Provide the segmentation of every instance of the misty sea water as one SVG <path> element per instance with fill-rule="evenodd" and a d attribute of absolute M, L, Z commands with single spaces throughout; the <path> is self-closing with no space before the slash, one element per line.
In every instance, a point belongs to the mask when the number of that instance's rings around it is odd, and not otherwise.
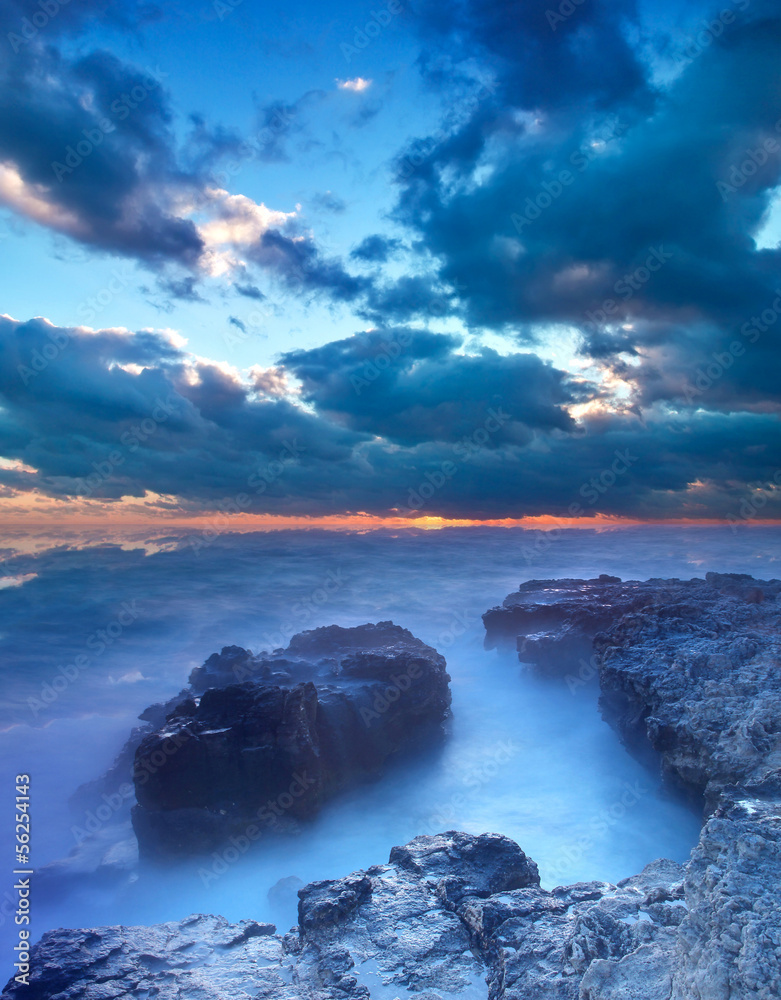
<path fill-rule="evenodd" d="M 145 706 L 174 696 L 186 683 L 190 670 L 223 645 L 237 644 L 256 650 L 287 644 L 294 632 L 333 623 L 347 626 L 392 619 L 444 653 L 452 680 L 453 713 L 443 745 L 389 766 L 382 778 L 331 801 L 314 821 L 287 839 L 264 838 L 216 874 L 212 858 L 165 867 L 142 865 L 134 879 L 104 884 L 77 875 L 33 896 L 33 939 L 51 927 L 146 923 L 180 919 L 195 911 L 274 922 L 284 931 L 297 921 L 293 899 L 270 901 L 267 892 L 280 879 L 294 876 L 305 881 L 340 876 L 387 860 L 390 848 L 422 834 L 454 829 L 502 833 L 516 840 L 539 865 L 544 887 L 587 879 L 620 880 L 662 855 L 683 862 L 696 841 L 701 817 L 661 788 L 657 776 L 629 755 L 598 713 L 596 687 L 541 680 L 526 672 L 511 651 L 485 651 L 481 615 L 527 579 L 617 575 L 625 579 L 704 576 L 707 571 L 750 573 L 763 579 L 777 576 L 781 531 L 775 529 L 647 527 L 557 532 L 539 544 L 539 535 L 517 529 L 455 529 L 355 534 L 317 531 L 223 534 L 197 552 L 187 531 L 129 531 L 109 537 L 80 534 L 58 539 L 7 534 L 3 540 L 0 647 L 4 681 L 0 698 L 3 841 L 8 847 L 0 898 L 10 889 L 13 781 L 20 771 L 31 774 L 34 868 L 68 856 L 84 819 L 67 802 L 79 785 L 106 770 Z M 79 655 L 90 663 L 47 704 L 42 694 Z M 120 834 L 127 811 L 119 810 L 101 831 L 106 851 Z M 9 943 L 16 929 L 3 906 L 0 936 Z"/>

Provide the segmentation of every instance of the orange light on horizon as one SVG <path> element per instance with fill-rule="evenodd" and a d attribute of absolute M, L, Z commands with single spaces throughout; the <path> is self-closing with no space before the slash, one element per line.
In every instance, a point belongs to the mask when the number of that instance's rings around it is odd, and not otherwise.
<path fill-rule="evenodd" d="M 176 498 L 147 493 L 144 498 L 125 497 L 116 501 L 85 499 L 55 499 L 39 493 L 20 493 L 0 499 L 0 528 L 80 529 L 139 528 L 188 528 L 216 533 L 308 529 L 343 531 L 400 530 L 412 529 L 434 531 L 449 528 L 487 527 L 536 529 L 544 531 L 581 528 L 604 529 L 647 525 L 672 526 L 726 526 L 726 519 L 702 517 L 644 518 L 596 513 L 589 516 L 574 517 L 545 514 L 498 518 L 462 518 L 422 513 L 412 516 L 373 514 L 363 511 L 318 515 L 261 513 L 187 510 Z M 745 523 L 754 526 L 777 526 L 781 522 L 757 518 Z"/>

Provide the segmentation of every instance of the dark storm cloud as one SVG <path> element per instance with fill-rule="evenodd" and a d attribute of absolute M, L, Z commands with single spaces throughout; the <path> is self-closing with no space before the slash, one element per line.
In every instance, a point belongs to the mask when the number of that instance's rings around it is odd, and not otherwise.
<path fill-rule="evenodd" d="M 237 292 L 242 296 L 256 300 L 261 301 L 266 298 L 265 294 L 258 288 L 252 284 L 242 283 L 237 283 L 234 287 Z"/>
<path fill-rule="evenodd" d="M 426 320 L 446 317 L 454 314 L 458 307 L 458 296 L 454 290 L 441 282 L 435 275 L 404 275 L 396 279 L 384 282 L 366 282 L 364 289 L 365 295 L 359 310 L 361 314 L 379 323 L 388 322 L 404 322 L 416 318 Z"/>
<path fill-rule="evenodd" d="M 10 472 L 4 481 L 56 495 L 83 494 L 83 482 L 97 471 L 101 480 L 89 494 L 96 497 L 142 496 L 146 490 L 211 501 L 246 488 L 253 471 L 276 458 L 286 446 L 306 468 L 349 458 L 351 446 L 360 438 L 299 409 L 285 399 L 256 395 L 215 364 L 188 359 L 183 352 L 158 334 L 103 331 L 94 334 L 54 327 L 38 319 L 22 324 L 6 319 L 0 321 L 0 390 L 5 408 L 0 424 L 0 453 L 37 468 L 38 474 Z"/>
<path fill-rule="evenodd" d="M 597 109 L 648 96 L 644 70 L 626 37 L 625 26 L 636 20 L 635 0 L 584 0 L 560 3 L 551 0 L 465 0 L 444 5 L 428 0 L 419 6 L 421 19 L 435 53 L 444 46 L 450 57 L 474 57 L 475 42 L 500 76 L 504 100 L 513 106 L 527 108 Z M 429 66 L 431 55 L 423 63 Z"/>
<path fill-rule="evenodd" d="M 211 249 L 190 217 L 196 209 L 230 223 L 233 213 L 246 214 L 254 203 L 245 198 L 241 207 L 230 201 L 222 187 L 227 181 L 220 166 L 239 164 L 248 157 L 268 159 L 284 138 L 300 127 L 299 108 L 321 98 L 320 91 L 307 94 L 294 106 L 271 106 L 262 113 L 263 126 L 249 145 L 235 131 L 211 124 L 198 114 L 190 114 L 186 138 L 179 143 L 163 68 L 131 66 L 103 50 L 70 59 L 36 37 L 0 70 L 0 162 L 14 171 L 25 185 L 23 194 L 15 177 L 6 187 L 5 201 L 11 208 L 91 248 L 129 257 L 158 273 L 162 292 L 177 298 L 198 300 L 197 285 L 209 270 Z M 262 268 L 267 268 L 288 285 L 331 294 L 336 300 L 352 300 L 368 283 L 367 279 L 351 277 L 339 260 L 323 257 L 309 235 L 291 218 L 283 232 L 267 231 L 253 239 L 222 247 Z M 255 282 L 239 262 L 235 264 L 239 293 L 257 297 Z M 339 209 L 338 200 L 331 198 L 331 210 Z"/>
<path fill-rule="evenodd" d="M 403 242 L 397 239 L 385 237 L 379 234 L 374 234 L 364 238 L 359 245 L 351 251 L 351 258 L 368 263 L 386 263 L 394 255 L 403 248 Z"/>
<path fill-rule="evenodd" d="M 171 203 L 174 192 L 192 195 L 197 178 L 177 165 L 163 76 L 156 70 L 130 67 L 105 52 L 94 53 L 70 63 L 51 49 L 32 51 L 17 63 L 9 63 L 0 84 L 0 158 L 14 166 L 26 184 L 45 192 L 46 212 L 32 216 L 86 244 L 133 257 L 153 266 L 171 262 L 193 268 L 204 247 L 192 222 L 177 215 Z"/>
<path fill-rule="evenodd" d="M 347 272 L 339 258 L 324 256 L 311 238 L 302 238 L 295 235 L 297 227 L 293 226 L 288 234 L 272 229 L 267 230 L 254 245 L 248 248 L 247 255 L 252 261 L 273 272 L 291 287 L 302 287 L 314 291 L 327 291 L 335 301 L 353 301 L 370 288 L 370 280 Z"/>
<path fill-rule="evenodd" d="M 476 357 L 454 353 L 460 342 L 456 338 L 417 331 L 394 329 L 361 334 L 308 351 L 296 351 L 283 356 L 282 363 L 302 381 L 305 400 L 352 429 L 380 435 L 390 441 L 406 445 L 428 442 L 453 442 L 461 440 L 487 419 L 489 408 L 506 410 L 508 418 L 490 439 L 490 447 L 531 441 L 531 429 L 573 431 L 575 423 L 562 407 L 578 398 L 563 374 L 530 353 L 504 357 L 486 348 Z"/>
<path fill-rule="evenodd" d="M 15 53 L 28 46 L 59 35 L 66 35 L 83 29 L 90 24 L 100 23 L 125 30 L 133 30 L 141 24 L 160 19 L 163 15 L 161 6 L 154 3 L 145 3 L 141 0 L 123 0 L 122 4 L 113 0 L 81 0 L 74 2 L 67 0 L 5 0 L 0 7 L 0 33 Z"/>
<path fill-rule="evenodd" d="M 40 319 L 23 323 L 0 319 L 0 452 L 13 463 L 0 469 L 0 485 L 55 497 L 87 496 L 107 500 L 158 493 L 162 509 L 219 510 L 244 495 L 243 510 L 316 516 L 349 511 L 420 513 L 472 518 L 609 513 L 651 517 L 725 515 L 737 510 L 748 483 L 765 488 L 777 471 L 777 422 L 768 414 L 666 416 L 655 414 L 644 422 L 632 413 L 586 417 L 576 428 L 564 405 L 588 389 L 529 354 L 459 356 L 457 338 L 402 328 L 368 333 L 283 358 L 283 367 L 254 372 L 251 386 L 221 365 L 190 356 L 163 335 L 106 330 L 95 333 L 53 327 Z M 300 405 L 287 377 L 298 377 L 305 406 Z M 769 493 L 768 515 L 779 505 Z"/>
<path fill-rule="evenodd" d="M 472 325 L 516 329 L 558 322 L 582 329 L 585 352 L 634 379 L 638 403 L 680 398 L 685 381 L 741 336 L 743 325 L 772 306 L 781 287 L 781 250 L 756 248 L 753 237 L 762 226 L 781 175 L 781 100 L 777 85 L 777 55 L 781 41 L 781 20 L 777 6 L 735 0 L 723 15 L 716 11 L 717 31 L 693 34 L 677 79 L 654 93 L 640 81 L 641 68 L 621 34 L 622 15 L 632 16 L 632 6 L 582 4 L 554 32 L 543 15 L 556 4 L 472 3 L 428 12 L 428 26 L 451 44 L 471 24 L 486 50 L 494 54 L 498 91 L 509 105 L 535 112 L 510 130 L 487 99 L 460 129 L 431 141 L 417 140 L 399 160 L 400 196 L 396 215 L 440 261 L 439 282 L 458 289 L 458 312 Z M 737 408 L 779 398 L 770 377 L 778 345 L 777 326 L 768 323 L 761 344 L 734 360 L 697 403 Z M 600 56 L 577 59 L 580 46 L 599 46 Z M 618 352 L 642 357 L 636 367 L 628 367 Z M 479 184 L 473 180 L 477 168 L 488 169 Z"/>

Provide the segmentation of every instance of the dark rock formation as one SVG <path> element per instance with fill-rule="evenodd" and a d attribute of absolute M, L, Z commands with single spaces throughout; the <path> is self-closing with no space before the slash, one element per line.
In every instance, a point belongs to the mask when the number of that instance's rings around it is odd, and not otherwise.
<path fill-rule="evenodd" d="M 706 1000 L 781 996 L 781 916 L 776 895 L 781 872 L 781 581 L 759 581 L 745 575 L 709 573 L 705 580 L 593 581 L 539 581 L 529 583 L 485 616 L 489 645 L 506 642 L 515 630 L 520 659 L 541 673 L 564 677 L 572 689 L 598 675 L 602 714 L 618 731 L 628 748 L 643 759 L 656 759 L 666 780 L 704 805 L 707 821 L 685 873 L 686 916 L 675 936 L 672 966 L 668 960 L 658 997 Z M 623 997 L 657 997 L 633 986 L 636 958 L 628 956 L 615 966 L 591 965 L 580 990 L 582 999 L 612 996 L 611 989 L 622 982 Z M 645 955 L 647 961 L 659 966 L 659 955 Z M 546 633 L 535 632 L 535 622 L 546 625 Z"/>
<path fill-rule="evenodd" d="M 666 860 L 653 863 L 640 875 L 615 886 L 598 882 L 542 891 L 535 866 L 513 842 L 492 833 L 476 837 L 452 832 L 434 837 L 421 837 L 392 852 L 389 863 L 337 880 L 314 883 L 299 891 L 299 931 L 281 937 L 271 934 L 270 926 L 247 922 L 230 926 L 220 918 L 197 916 L 180 923 L 147 928 L 115 928 L 50 932 L 33 951 L 31 985 L 8 988 L 7 997 L 37 1000 L 83 996 L 95 1000 L 148 996 L 166 1000 L 215 1000 L 244 994 L 263 1000 L 370 1000 L 414 995 L 434 1000 L 479 1000 L 670 1000 L 673 980 L 680 968 L 679 941 L 687 916 L 682 867 Z M 716 997 L 721 994 L 682 992 L 676 996 Z"/>
<path fill-rule="evenodd" d="M 503 646 L 517 648 L 522 661 L 534 664 L 541 662 L 547 674 L 559 669 L 566 670 L 580 658 L 590 656 L 593 636 L 635 605 L 641 606 L 646 598 L 616 577 L 603 575 L 593 580 L 574 580 L 570 579 L 530 581 L 520 585 L 518 592 L 508 595 L 501 608 L 492 608 L 482 616 L 486 631 L 485 648 L 490 649 Z"/>
<path fill-rule="evenodd" d="M 233 835 L 256 839 L 269 830 L 281 831 L 315 815 L 324 801 L 343 789 L 378 775 L 387 759 L 438 732 L 450 709 L 449 679 L 443 657 L 402 628 L 385 622 L 348 629 L 333 626 L 295 635 L 287 649 L 256 655 L 237 647 L 228 647 L 192 672 L 191 689 L 170 709 L 163 725 L 143 738 L 136 750 L 134 776 L 137 802 L 132 819 L 143 857 L 209 852 Z"/>
<path fill-rule="evenodd" d="M 705 580 L 658 580 L 621 582 L 604 576 L 595 581 L 533 581 L 506 599 L 503 609 L 494 609 L 485 615 L 489 643 L 504 639 L 517 627 L 519 658 L 541 673 L 564 676 L 572 688 L 594 675 L 599 675 L 602 714 L 618 731 L 630 751 L 645 758 L 649 749 L 659 755 L 665 779 L 696 797 L 705 796 L 708 812 L 715 808 L 724 785 L 759 781 L 781 768 L 781 624 L 779 620 L 781 581 L 758 581 L 748 576 L 708 573 Z M 535 621 L 546 623 L 548 632 L 533 632 Z"/>

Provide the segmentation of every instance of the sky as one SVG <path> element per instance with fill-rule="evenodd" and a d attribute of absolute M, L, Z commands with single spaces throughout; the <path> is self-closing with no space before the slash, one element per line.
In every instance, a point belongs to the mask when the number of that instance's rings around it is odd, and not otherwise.
<path fill-rule="evenodd" d="M 674 521 L 750 525 L 781 516 L 778 367 L 781 302 L 781 6 L 767 0 L 674 3 L 625 0 L 495 0 L 266 3 L 253 0 L 153 4 L 132 0 L 6 0 L 0 14 L 0 508 L 9 521 L 203 520 L 217 516 L 268 524 L 608 523 Z"/>

